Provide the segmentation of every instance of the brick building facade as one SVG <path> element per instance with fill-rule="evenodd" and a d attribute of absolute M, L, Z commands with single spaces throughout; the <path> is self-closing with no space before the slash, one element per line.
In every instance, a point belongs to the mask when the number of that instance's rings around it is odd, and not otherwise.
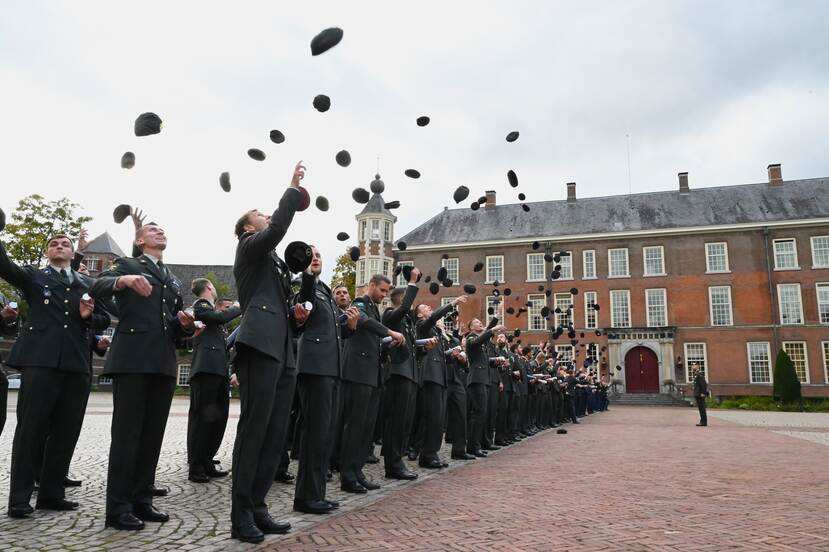
<path fill-rule="evenodd" d="M 829 179 L 783 181 L 779 164 L 768 166 L 769 182 L 690 190 L 687 173 L 679 173 L 679 190 L 578 200 L 574 183 L 569 183 L 567 200 L 529 203 L 529 212 L 516 205 L 497 205 L 495 192 L 488 192 L 481 209 L 447 209 L 402 237 L 406 250 L 393 249 L 397 264 L 414 264 L 431 277 L 444 265 L 454 285 L 441 287 L 435 296 L 423 290 L 417 299 L 436 306 L 463 293 L 462 284 L 473 283 L 478 290 L 459 311 L 462 325 L 475 317 L 487 321 L 492 306 L 510 330 L 520 329 L 524 344 L 551 340 L 551 330 L 568 320 L 554 308 L 572 306 L 577 343 L 573 346 L 566 333 L 554 341 L 560 354 L 573 357 L 580 366 L 587 357 L 630 392 L 665 391 L 665 380 L 688 383 L 688 365 L 694 360 L 704 366 L 715 395 L 770 394 L 775 356 L 784 347 L 793 359 L 806 396 L 829 396 Z M 556 265 L 560 265 L 558 280 L 550 277 Z M 540 312 L 545 305 L 551 312 L 545 319 Z M 472 269 L 477 262 L 485 265 L 478 273 Z M 588 307 L 597 302 L 599 311 Z"/>

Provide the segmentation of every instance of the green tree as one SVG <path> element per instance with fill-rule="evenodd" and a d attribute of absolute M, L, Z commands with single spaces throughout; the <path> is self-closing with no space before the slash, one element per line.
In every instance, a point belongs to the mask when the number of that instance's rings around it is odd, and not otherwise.
<path fill-rule="evenodd" d="M 774 371 L 773 398 L 785 404 L 799 403 L 801 400 L 801 385 L 795 371 L 794 365 L 790 357 L 784 350 L 780 350 L 776 359 Z"/>
<path fill-rule="evenodd" d="M 79 235 L 81 227 L 91 220 L 91 217 L 75 216 L 75 210 L 81 207 L 66 198 L 50 201 L 36 193 L 20 200 L 7 225 L 3 237 L 5 246 L 11 259 L 21 265 L 34 265 L 39 267 L 43 263 L 46 240 L 55 234 L 62 233 L 74 238 Z"/>
<path fill-rule="evenodd" d="M 356 262 L 351 259 L 349 248 L 344 253 L 337 258 L 331 282 L 332 290 L 335 286 L 344 285 L 348 288 L 350 296 L 353 298 L 355 297 L 356 282 Z"/>
<path fill-rule="evenodd" d="M 232 289 L 230 285 L 220 279 L 212 270 L 205 275 L 206 279 L 210 280 L 217 292 L 217 298 L 229 297 L 233 297 Z M 227 332 L 231 332 L 241 323 L 241 318 L 238 317 L 226 324 Z"/>

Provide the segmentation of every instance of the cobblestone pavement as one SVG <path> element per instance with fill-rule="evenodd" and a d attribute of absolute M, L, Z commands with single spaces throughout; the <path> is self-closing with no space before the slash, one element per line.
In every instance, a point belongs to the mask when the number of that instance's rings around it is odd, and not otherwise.
<path fill-rule="evenodd" d="M 730 410 L 722 410 L 708 409 L 708 418 L 715 418 L 750 426 L 763 427 L 785 427 L 829 429 L 829 414 L 823 413 L 777 412 Z"/>
<path fill-rule="evenodd" d="M 329 485 L 330 496 L 342 502 L 339 513 L 329 516 L 297 515 L 290 511 L 294 487 L 275 483 L 268 501 L 276 518 L 290 520 L 295 528 L 288 536 L 270 537 L 260 549 L 299 550 L 770 550 L 829 550 L 829 516 L 825 515 L 829 477 L 824 469 L 826 449 L 817 444 L 764 429 L 717 420 L 708 428 L 696 428 L 693 409 L 617 407 L 611 412 L 589 417 L 564 436 L 549 431 L 480 460 L 421 475 L 416 484 L 384 481 L 379 465 L 369 466 L 369 476 L 383 484 L 383 489 L 364 495 L 344 495 L 335 482 Z M 82 487 L 68 490 L 68 497 L 82 502 L 80 511 L 67 513 L 37 512 L 31 520 L 13 520 L 0 515 L 0 550 L 248 550 L 257 548 L 229 540 L 229 479 L 217 480 L 208 485 L 193 484 L 186 480 L 185 449 L 187 398 L 174 400 L 156 482 L 171 487 L 171 495 L 155 502 L 173 516 L 167 524 L 148 524 L 144 531 L 127 534 L 102 527 L 111 396 L 97 393 L 91 399 L 84 428 L 70 472 L 85 481 Z M 0 442 L 0 507 L 5 508 L 8 491 L 8 465 L 14 425 L 14 392 L 10 396 L 10 417 Z M 239 406 L 233 402 L 229 427 L 219 457 L 228 464 Z"/>

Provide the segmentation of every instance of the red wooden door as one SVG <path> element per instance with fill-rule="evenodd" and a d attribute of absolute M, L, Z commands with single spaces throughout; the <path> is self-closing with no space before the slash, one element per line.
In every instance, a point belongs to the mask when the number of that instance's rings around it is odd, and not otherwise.
<path fill-rule="evenodd" d="M 625 361 L 625 377 L 626 391 L 629 393 L 655 393 L 659 392 L 658 360 L 655 353 L 651 350 L 645 347 L 635 347 L 626 354 Z"/>

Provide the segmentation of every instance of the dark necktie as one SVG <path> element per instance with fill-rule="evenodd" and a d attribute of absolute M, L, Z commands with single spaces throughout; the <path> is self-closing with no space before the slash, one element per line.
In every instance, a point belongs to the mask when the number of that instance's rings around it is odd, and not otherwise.
<path fill-rule="evenodd" d="M 67 286 L 69 286 L 70 282 L 68 275 L 65 269 L 61 269 L 60 274 L 60 279 L 63 284 Z"/>

